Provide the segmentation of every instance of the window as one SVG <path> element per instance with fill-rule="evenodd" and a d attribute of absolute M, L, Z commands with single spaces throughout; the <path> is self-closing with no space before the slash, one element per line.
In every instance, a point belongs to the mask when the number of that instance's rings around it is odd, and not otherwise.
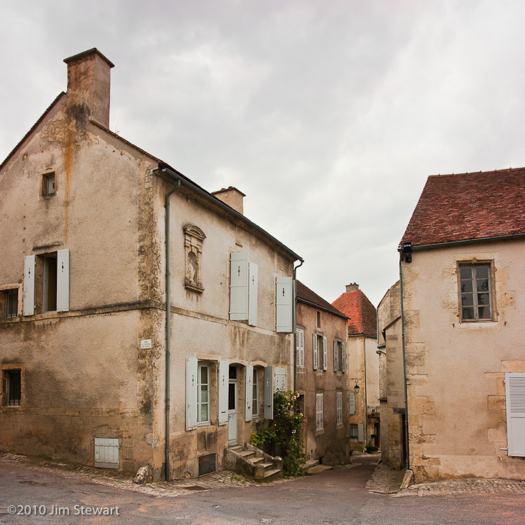
<path fill-rule="evenodd" d="M 460 285 L 460 308 L 462 321 L 477 321 L 492 320 L 493 316 L 491 282 L 491 264 L 478 264 L 474 265 L 459 265 Z"/>
<path fill-rule="evenodd" d="M 320 329 L 321 329 L 321 312 L 319 311 L 317 311 L 317 328 Z"/>
<path fill-rule="evenodd" d="M 230 253 L 230 319 L 238 321 L 248 321 L 249 326 L 257 326 L 258 291 L 258 265 L 249 261 L 248 253 L 244 252 Z"/>
<path fill-rule="evenodd" d="M 293 312 L 294 308 L 293 287 L 293 282 L 292 277 L 276 277 L 276 332 L 283 333 L 293 333 Z"/>
<path fill-rule="evenodd" d="M 298 327 L 296 330 L 296 364 L 298 368 L 304 368 L 305 364 L 304 359 L 305 359 L 304 350 L 304 339 L 305 333 L 304 328 Z"/>
<path fill-rule="evenodd" d="M 12 370 L 4 370 L 3 376 L 4 382 L 5 404 L 8 406 L 20 406 L 21 402 L 21 369 L 14 369 Z"/>
<path fill-rule="evenodd" d="M 351 424 L 350 427 L 350 440 L 361 442 L 364 442 L 364 428 L 363 424 Z"/>
<path fill-rule="evenodd" d="M 357 441 L 358 439 L 358 426 L 355 424 L 351 424 L 350 427 L 350 440 L 353 441 Z"/>
<path fill-rule="evenodd" d="M 42 180 L 42 195 L 50 197 L 56 195 L 55 182 L 55 172 L 50 172 L 52 173 L 47 173 L 43 175 Z"/>
<path fill-rule="evenodd" d="M 258 373 L 258 369 L 254 367 L 253 374 L 253 384 L 252 389 L 253 387 L 252 404 L 252 417 L 258 417 L 259 413 L 259 390 Z"/>
<path fill-rule="evenodd" d="M 505 373 L 505 380 L 506 407 L 507 423 L 508 456 L 521 457 L 525 457 L 525 373 Z"/>
<path fill-rule="evenodd" d="M 316 393 L 316 431 L 322 431 L 324 428 L 324 408 L 323 393 Z"/>
<path fill-rule="evenodd" d="M 336 425 L 339 426 L 343 425 L 343 395 L 342 391 L 337 391 L 336 394 Z"/>
<path fill-rule="evenodd" d="M 314 332 L 312 341 L 313 351 L 313 370 L 327 370 L 327 338 L 322 335 L 323 334 L 315 333 Z"/>
<path fill-rule="evenodd" d="M 0 292 L 0 317 L 2 314 L 7 318 L 16 318 L 18 314 L 18 288 L 14 288 L 12 289 L 7 289 Z"/>
<path fill-rule="evenodd" d="M 345 358 L 344 345 L 341 340 L 334 340 L 334 372 L 345 372 Z"/>
<path fill-rule="evenodd" d="M 209 389 L 210 385 L 209 380 L 209 366 L 202 364 L 198 366 L 197 402 L 197 420 L 198 424 L 205 424 L 209 423 Z"/>
<path fill-rule="evenodd" d="M 56 252 L 42 257 L 43 263 L 43 292 L 42 313 L 57 310 L 57 261 Z"/>

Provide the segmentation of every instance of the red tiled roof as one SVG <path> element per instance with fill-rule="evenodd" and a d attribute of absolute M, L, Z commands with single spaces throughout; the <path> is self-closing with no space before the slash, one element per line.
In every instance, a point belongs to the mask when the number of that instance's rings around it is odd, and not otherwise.
<path fill-rule="evenodd" d="M 479 240 L 525 233 L 525 168 L 496 171 L 434 176 L 429 177 L 400 244 L 409 243 L 415 246 L 470 240 Z"/>
<path fill-rule="evenodd" d="M 349 318 L 348 323 L 348 331 L 349 335 L 363 335 L 375 337 L 377 332 L 376 319 L 376 309 L 364 293 L 360 290 L 354 290 L 356 291 L 344 293 L 331 304 L 345 314 Z"/>
<path fill-rule="evenodd" d="M 297 279 L 296 284 L 296 294 L 298 302 L 303 302 L 311 304 L 320 308 L 328 312 L 343 318 L 346 318 L 346 315 L 333 306 L 299 281 Z"/>

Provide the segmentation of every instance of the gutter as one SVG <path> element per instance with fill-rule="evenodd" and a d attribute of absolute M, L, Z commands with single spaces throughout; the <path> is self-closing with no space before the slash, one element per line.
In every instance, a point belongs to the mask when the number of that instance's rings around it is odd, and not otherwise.
<path fill-rule="evenodd" d="M 470 244 L 476 243 L 501 241 L 518 239 L 525 238 L 525 233 L 517 233 L 519 234 L 488 237 L 482 238 L 468 239 L 453 241 L 448 241 L 440 243 L 425 244 L 419 245 L 411 245 L 411 250 L 414 251 L 428 249 L 433 249 L 451 246 Z M 398 247 L 398 251 L 401 252 L 403 248 L 403 245 L 408 243 L 403 243 Z"/>
<path fill-rule="evenodd" d="M 165 360 L 166 364 L 165 391 L 165 480 L 169 482 L 171 465 L 170 460 L 170 404 L 171 398 L 170 385 L 171 367 L 170 369 L 171 359 L 170 347 L 171 345 L 171 286 L 170 243 L 170 196 L 180 188 L 181 184 L 180 180 L 175 180 L 175 187 L 168 192 L 165 196 L 165 233 L 166 255 L 166 314 L 165 327 L 166 325 L 166 339 Z"/>
<path fill-rule="evenodd" d="M 305 261 L 301 260 L 300 264 L 293 268 L 293 282 L 292 280 L 293 288 L 293 316 L 292 320 L 293 336 L 294 347 L 293 348 L 293 363 L 294 367 L 293 374 L 293 391 L 296 392 L 297 390 L 297 329 L 296 331 L 297 323 L 297 306 L 296 283 L 296 275 L 297 269 L 303 265 Z"/>

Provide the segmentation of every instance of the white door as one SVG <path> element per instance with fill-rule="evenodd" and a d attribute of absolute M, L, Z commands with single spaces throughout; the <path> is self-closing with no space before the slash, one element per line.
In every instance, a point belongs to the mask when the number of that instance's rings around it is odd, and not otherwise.
<path fill-rule="evenodd" d="M 228 441 L 229 445 L 236 445 L 238 441 L 237 428 L 237 379 L 229 379 L 228 402 Z"/>

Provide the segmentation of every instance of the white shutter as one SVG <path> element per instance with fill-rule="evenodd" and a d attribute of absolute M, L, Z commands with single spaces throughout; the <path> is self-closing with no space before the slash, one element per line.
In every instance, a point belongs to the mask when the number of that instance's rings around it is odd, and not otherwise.
<path fill-rule="evenodd" d="M 358 424 L 358 441 L 360 442 L 364 442 L 364 429 L 363 424 Z"/>
<path fill-rule="evenodd" d="M 338 343 L 335 339 L 333 342 L 333 354 L 334 366 L 334 370 L 335 372 L 339 371 L 338 349 Z"/>
<path fill-rule="evenodd" d="M 224 425 L 228 423 L 228 399 L 229 377 L 229 364 L 228 360 L 219 360 L 219 399 L 218 405 L 219 409 L 218 424 L 220 425 Z"/>
<path fill-rule="evenodd" d="M 338 425 L 342 425 L 343 423 L 342 401 L 342 392 L 338 391 L 337 393 L 336 391 L 336 424 Z"/>
<path fill-rule="evenodd" d="M 195 358 L 187 358 L 186 361 L 186 430 L 192 430 L 197 428 L 197 388 L 198 360 Z"/>
<path fill-rule="evenodd" d="M 257 264 L 250 262 L 249 265 L 249 291 L 248 324 L 252 326 L 257 326 L 257 311 L 258 289 L 258 268 Z"/>
<path fill-rule="evenodd" d="M 327 370 L 327 338 L 323 336 L 323 370 Z"/>
<path fill-rule="evenodd" d="M 508 456 L 512 456 L 525 457 L 525 373 L 505 373 L 505 379 L 506 401 L 507 423 Z"/>
<path fill-rule="evenodd" d="M 284 391 L 286 390 L 286 368 L 282 367 L 275 367 L 275 390 Z"/>
<path fill-rule="evenodd" d="M 232 253 L 230 257 L 230 320 L 248 320 L 248 254 L 244 252 L 239 253 Z"/>
<path fill-rule="evenodd" d="M 273 419 L 273 366 L 267 366 L 264 370 L 264 418 L 269 419 Z"/>
<path fill-rule="evenodd" d="M 296 331 L 296 365 L 300 368 L 304 368 L 304 330 L 297 328 Z"/>
<path fill-rule="evenodd" d="M 57 250 L 57 311 L 60 312 L 69 311 L 69 249 Z"/>
<path fill-rule="evenodd" d="M 345 372 L 346 366 L 346 350 L 345 343 L 341 343 L 342 345 L 342 356 L 341 371 L 344 372 Z"/>
<path fill-rule="evenodd" d="M 246 372 L 246 379 L 245 383 L 246 387 L 245 396 L 245 421 L 251 421 L 253 414 L 252 404 L 253 400 L 253 365 L 247 365 L 245 370 Z"/>
<path fill-rule="evenodd" d="M 35 271 L 36 257 L 35 255 L 25 256 L 24 267 L 24 275 L 23 298 L 23 316 L 29 316 L 34 315 L 35 291 Z"/>
<path fill-rule="evenodd" d="M 355 393 L 351 392 L 349 394 L 349 414 L 351 415 L 355 415 L 356 411 L 355 397 Z"/>
<path fill-rule="evenodd" d="M 305 332 L 304 330 L 300 330 L 300 345 L 301 367 L 304 368 L 305 366 Z"/>
<path fill-rule="evenodd" d="M 316 431 L 318 431 L 323 430 L 324 426 L 324 417 L 323 394 L 321 393 L 316 393 Z"/>
<path fill-rule="evenodd" d="M 312 341 L 313 359 L 313 370 L 317 370 L 319 366 L 318 359 L 318 355 L 317 340 L 317 336 L 315 332 L 312 337 Z"/>
<path fill-rule="evenodd" d="M 276 277 L 276 332 L 287 333 L 293 333 L 293 304 L 292 281 L 292 277 Z"/>

